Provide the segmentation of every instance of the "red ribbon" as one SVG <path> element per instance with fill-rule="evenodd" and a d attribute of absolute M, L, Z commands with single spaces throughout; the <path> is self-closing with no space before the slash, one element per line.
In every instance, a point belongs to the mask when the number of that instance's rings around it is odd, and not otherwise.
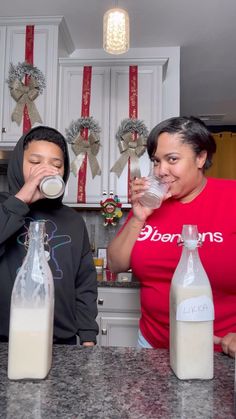
<path fill-rule="evenodd" d="M 138 67 L 139 66 L 135 65 L 133 66 L 129 66 L 129 118 L 132 119 L 137 119 L 138 115 Z M 130 157 L 128 160 L 128 202 L 131 202 L 131 192 L 130 183 L 131 179 L 130 170 Z M 135 141 L 137 137 L 136 133 L 132 133 L 133 141 Z"/>
<path fill-rule="evenodd" d="M 89 117 L 90 109 L 91 84 L 92 72 L 92 66 L 84 66 L 83 71 L 83 79 L 82 94 L 81 113 L 81 117 Z M 87 156 L 86 154 L 78 172 L 78 183 L 77 198 L 77 202 L 84 203 L 86 202 L 86 197 L 85 188 L 86 184 L 87 164 Z M 81 135 L 84 139 L 88 140 L 88 129 L 84 127 L 81 131 Z"/>
<path fill-rule="evenodd" d="M 33 65 L 34 47 L 34 25 L 28 25 L 26 26 L 25 45 L 25 59 L 29 64 Z M 26 104 L 24 108 L 23 119 L 23 133 L 24 133 L 28 132 L 31 128 L 31 123 Z M 27 75 L 25 75 L 25 85 L 27 86 L 29 82 L 30 77 Z"/>

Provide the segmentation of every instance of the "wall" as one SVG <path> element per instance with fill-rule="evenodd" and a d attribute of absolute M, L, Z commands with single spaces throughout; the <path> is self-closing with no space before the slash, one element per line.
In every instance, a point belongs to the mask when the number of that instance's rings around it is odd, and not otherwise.
<path fill-rule="evenodd" d="M 123 224 L 129 212 L 130 211 L 126 209 L 122 210 L 123 214 L 116 226 L 109 225 L 105 227 L 103 224 L 104 220 L 100 210 L 82 210 L 76 207 L 76 209 L 83 217 L 86 224 L 87 228 L 92 249 L 95 257 L 97 254 L 97 247 L 103 247 L 101 248 L 107 247 L 109 243 L 116 234 Z"/>

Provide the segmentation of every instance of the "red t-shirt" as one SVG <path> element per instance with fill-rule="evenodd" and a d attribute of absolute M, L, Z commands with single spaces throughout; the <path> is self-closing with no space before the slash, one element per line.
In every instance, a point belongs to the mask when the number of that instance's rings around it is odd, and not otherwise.
<path fill-rule="evenodd" d="M 133 248 L 131 256 L 131 266 L 135 275 L 140 281 L 141 314 L 140 325 L 141 332 L 147 341 L 155 348 L 160 347 L 169 348 L 169 295 L 171 279 L 180 258 L 182 247 L 177 246 L 177 241 L 181 233 L 183 224 L 196 224 L 202 236 L 203 245 L 199 249 L 199 254 L 203 265 L 208 275 L 212 288 L 215 312 L 214 333 L 218 336 L 223 336 L 230 332 L 236 332 L 236 181 L 209 178 L 203 191 L 191 202 L 185 204 L 173 199 L 166 200 L 159 209 L 155 210 L 147 220 Z"/>

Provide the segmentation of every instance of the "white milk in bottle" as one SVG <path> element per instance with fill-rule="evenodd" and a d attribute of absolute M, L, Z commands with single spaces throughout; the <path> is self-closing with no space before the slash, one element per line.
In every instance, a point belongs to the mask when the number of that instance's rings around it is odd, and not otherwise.
<path fill-rule="evenodd" d="M 29 248 L 25 259 L 16 278 L 12 293 L 11 304 L 9 339 L 8 368 L 8 379 L 42 379 L 46 377 L 50 369 L 52 360 L 53 322 L 54 316 L 54 285 L 51 271 L 47 262 L 44 249 L 45 223 L 41 222 L 31 222 L 29 230 Z"/>
<path fill-rule="evenodd" d="M 206 273 L 203 267 L 199 257 L 197 248 L 198 244 L 198 235 L 197 226 L 188 225 L 184 225 L 182 233 L 183 247 L 181 258 L 172 279 L 170 294 L 170 364 L 173 371 L 179 379 L 209 379 L 213 378 L 213 327 L 214 311 L 211 287 Z"/>

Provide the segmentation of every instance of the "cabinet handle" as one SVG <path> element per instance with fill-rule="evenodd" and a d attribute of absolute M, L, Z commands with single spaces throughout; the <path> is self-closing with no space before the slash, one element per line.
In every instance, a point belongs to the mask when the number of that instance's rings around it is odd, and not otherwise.
<path fill-rule="evenodd" d="M 104 301 L 102 298 L 99 298 L 98 301 L 98 305 L 103 305 Z"/>
<path fill-rule="evenodd" d="M 102 329 L 101 331 L 102 335 L 107 335 L 107 329 Z"/>
<path fill-rule="evenodd" d="M 2 129 L 2 133 L 6 133 L 6 128 L 3 127 Z"/>

